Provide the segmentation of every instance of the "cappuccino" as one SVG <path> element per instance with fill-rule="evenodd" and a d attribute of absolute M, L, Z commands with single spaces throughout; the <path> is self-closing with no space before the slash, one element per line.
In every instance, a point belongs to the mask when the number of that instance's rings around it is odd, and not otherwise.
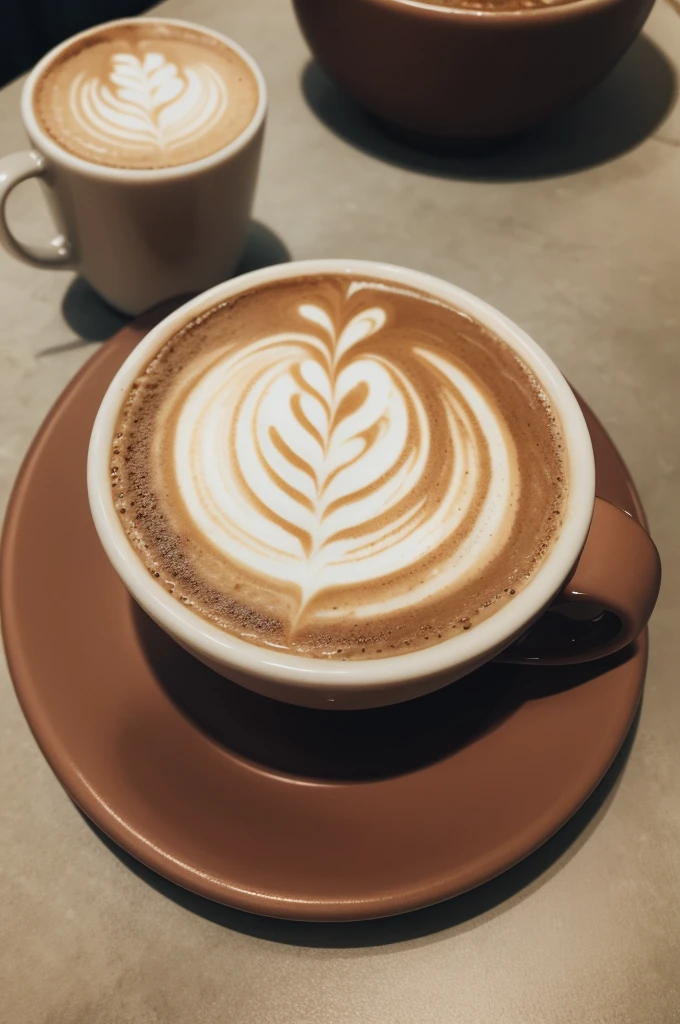
<path fill-rule="evenodd" d="M 373 278 L 329 274 L 269 282 L 214 307 L 169 338 L 131 387 L 116 424 L 110 468 L 115 505 L 127 537 L 152 576 L 179 601 L 230 634 L 255 644 L 311 657 L 346 659 L 382 658 L 437 644 L 472 628 L 513 599 L 539 568 L 559 532 L 569 486 L 561 425 L 536 377 L 511 347 L 470 316 L 425 292 Z"/>
<path fill-rule="evenodd" d="M 36 83 L 33 102 L 35 116 L 42 130 L 62 149 L 85 160 L 115 168 L 158 169 L 190 163 L 213 154 L 238 138 L 252 121 L 259 105 L 259 89 L 254 73 L 242 56 L 215 35 L 182 24 L 141 19 L 108 25 L 82 36 L 56 54 Z"/>

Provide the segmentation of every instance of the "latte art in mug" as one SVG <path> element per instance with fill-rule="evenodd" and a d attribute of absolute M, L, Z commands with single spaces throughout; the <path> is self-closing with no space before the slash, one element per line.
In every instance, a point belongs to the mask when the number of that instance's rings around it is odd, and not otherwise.
<path fill-rule="evenodd" d="M 383 657 L 430 645 L 473 627 L 524 586 L 544 557 L 559 526 L 567 491 L 560 426 L 533 374 L 507 345 L 470 317 L 420 292 L 385 283 L 339 275 L 274 282 L 216 307 L 171 338 L 135 383 L 123 408 L 113 444 L 111 471 L 117 509 L 129 539 L 153 575 L 178 599 L 224 629 L 251 642 L 312 656 L 347 658 Z"/>
<path fill-rule="evenodd" d="M 100 79 L 81 72 L 74 78 L 70 91 L 70 107 L 84 133 L 90 134 L 107 144 L 114 138 L 130 149 L 147 150 L 150 146 L 168 153 L 209 132 L 227 112 L 228 100 L 226 84 L 216 71 L 207 64 L 188 65 L 181 69 L 162 53 L 151 51 L 140 56 L 130 53 L 117 53 L 112 56 L 110 71 L 106 78 Z"/>
<path fill-rule="evenodd" d="M 219 39 L 188 27 L 142 20 L 137 22 L 108 26 L 91 34 L 60 53 L 47 68 L 36 86 L 34 106 L 40 125 L 59 144 L 79 157 L 110 166 L 136 168 L 161 168 L 191 162 L 206 156 L 227 145 L 242 133 L 254 116 L 258 101 L 258 87 L 253 73 L 241 56 Z"/>

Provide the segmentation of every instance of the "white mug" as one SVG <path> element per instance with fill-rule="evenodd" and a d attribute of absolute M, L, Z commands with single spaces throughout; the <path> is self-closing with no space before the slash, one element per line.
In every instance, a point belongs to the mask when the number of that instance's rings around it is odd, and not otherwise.
<path fill-rule="evenodd" d="M 88 461 L 88 492 L 94 524 L 112 565 L 138 604 L 182 646 L 220 674 L 266 696 L 298 704 L 331 709 L 350 709 L 390 704 L 423 694 L 455 680 L 503 652 L 505 660 L 550 664 L 591 660 L 622 648 L 643 630 L 657 597 L 660 579 L 659 558 L 650 536 L 626 512 L 595 496 L 594 456 L 588 429 L 576 397 L 551 359 L 521 329 L 488 304 L 457 287 L 425 274 L 384 264 L 353 260 L 315 260 L 280 265 L 249 273 L 213 288 L 170 314 L 141 341 L 117 373 L 102 402 L 92 432 Z M 561 530 L 533 577 L 519 593 L 476 627 L 425 649 L 376 659 L 339 661 L 293 655 L 252 644 L 223 631 L 172 597 L 161 583 L 151 575 L 127 539 L 113 501 L 110 474 L 112 443 L 121 407 L 133 383 L 170 336 L 210 308 L 265 283 L 330 273 L 365 276 L 419 289 L 470 314 L 512 347 L 538 378 L 562 424 L 570 484 Z M 560 651 L 540 648 L 540 622 L 526 632 L 556 598 L 571 608 L 577 621 L 586 609 L 598 608 L 592 632 L 573 643 L 567 631 L 567 644 Z M 614 629 L 602 631 L 608 620 Z"/>
<path fill-rule="evenodd" d="M 255 188 L 267 106 L 266 84 L 257 63 L 237 43 L 213 31 L 186 22 L 156 18 L 151 21 L 197 29 L 221 40 L 238 53 L 251 69 L 258 85 L 259 101 L 253 119 L 240 136 L 220 150 L 195 162 L 163 169 L 130 169 L 109 167 L 85 160 L 64 150 L 40 128 L 33 109 L 34 88 L 43 71 L 67 46 L 107 26 L 99 26 L 73 37 L 51 51 L 34 67 L 23 88 L 21 106 L 24 125 L 33 149 L 0 158 L 0 240 L 9 253 L 34 267 L 75 269 L 111 305 L 128 314 L 136 314 L 172 296 L 203 290 L 231 275 L 242 254 Z M 47 244 L 39 246 L 22 243 L 13 233 L 6 219 L 6 200 L 13 187 L 31 177 L 40 178 L 59 234 Z M 120 26 L 136 19 L 122 19 L 108 24 Z"/>

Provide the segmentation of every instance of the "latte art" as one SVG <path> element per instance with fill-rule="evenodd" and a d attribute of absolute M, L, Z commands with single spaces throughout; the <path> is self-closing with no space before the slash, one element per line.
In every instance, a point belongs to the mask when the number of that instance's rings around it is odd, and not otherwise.
<path fill-rule="evenodd" d="M 379 347 L 371 351 L 371 338 L 378 342 L 388 316 L 381 305 L 361 311 L 346 323 L 338 326 L 321 306 L 301 303 L 296 313 L 310 325 L 310 332 L 282 332 L 256 340 L 244 350 L 230 348 L 208 368 L 177 411 L 175 434 L 175 471 L 178 488 L 192 522 L 213 545 L 228 558 L 298 589 L 300 615 L 318 593 L 327 588 L 361 585 L 420 564 L 460 529 L 466 536 L 436 562 L 437 587 L 448 587 L 489 557 L 490 550 L 503 544 L 511 518 L 507 513 L 514 484 L 512 441 L 504 432 L 483 394 L 455 363 L 414 344 L 411 355 L 419 377 L 410 376 Z M 358 603 L 356 613 L 359 618 L 419 603 L 434 584 L 430 571 L 425 578 L 386 601 Z M 442 464 L 440 446 L 432 435 L 444 425 L 452 438 Z M 437 490 L 431 490 L 435 473 L 439 478 Z"/>
<path fill-rule="evenodd" d="M 253 73 L 243 58 L 219 39 L 186 26 L 143 19 L 97 29 L 56 57 L 36 85 L 34 105 L 41 126 L 59 143 L 74 154 L 99 163 L 125 167 L 163 167 L 195 161 L 227 145 L 243 131 L 254 116 L 258 101 L 258 87 Z"/>
<path fill-rule="evenodd" d="M 125 53 L 115 54 L 111 61 L 111 70 L 106 79 L 91 77 L 85 71 L 76 76 L 70 91 L 70 106 L 83 131 L 100 140 L 104 145 L 121 142 L 127 148 L 145 151 L 150 147 L 169 152 L 212 130 L 227 110 L 228 94 L 226 84 L 213 68 L 204 63 L 180 68 L 159 52 L 150 52 L 141 57 Z"/>
<path fill-rule="evenodd" d="M 112 479 L 120 515 L 130 539 L 151 571 L 175 596 L 227 630 L 252 641 L 317 656 L 382 656 L 435 642 L 473 626 L 524 585 L 542 559 L 559 522 L 566 492 L 559 450 L 560 430 L 538 385 L 510 349 L 469 317 L 422 294 L 374 282 L 331 277 L 269 285 L 215 310 L 172 338 L 136 383 L 125 406 L 112 451 Z"/>

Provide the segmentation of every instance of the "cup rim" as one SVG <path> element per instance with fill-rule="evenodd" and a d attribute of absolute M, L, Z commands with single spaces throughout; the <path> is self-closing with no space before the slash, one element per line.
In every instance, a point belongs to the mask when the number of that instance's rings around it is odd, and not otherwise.
<path fill-rule="evenodd" d="M 95 526 L 110 561 L 136 601 L 159 624 L 206 661 L 244 675 L 312 690 L 329 686 L 355 692 L 368 687 L 375 691 L 455 672 L 458 667 L 487 660 L 496 655 L 538 616 L 568 579 L 584 545 L 591 522 L 595 496 L 595 464 L 589 432 L 579 404 L 555 363 L 522 329 L 489 304 L 466 291 L 434 276 L 381 262 L 350 259 L 321 259 L 286 263 L 250 272 L 218 285 L 191 300 L 165 318 L 143 338 L 121 366 L 105 394 L 95 420 L 88 453 L 87 478 L 90 505 Z M 176 600 L 152 577 L 128 541 L 113 502 L 109 472 L 111 446 L 119 412 L 131 384 L 170 335 L 211 307 L 248 289 L 274 281 L 326 273 L 366 276 L 417 288 L 442 299 L 472 315 L 510 345 L 537 376 L 561 421 L 569 465 L 570 486 L 561 530 L 544 562 L 520 593 L 498 611 L 468 631 L 424 649 L 374 659 L 342 661 L 301 656 L 258 646 L 225 632 Z"/>
<path fill-rule="evenodd" d="M 51 160 L 89 177 L 129 184 L 154 185 L 163 181 L 182 179 L 199 175 L 231 158 L 247 146 L 260 130 L 265 119 L 268 101 L 266 83 L 261 69 L 250 53 L 234 40 L 218 31 L 187 20 L 153 16 L 116 18 L 76 33 L 53 48 L 34 66 L 24 84 L 21 99 L 22 117 L 31 142 L 39 147 L 40 151 Z M 239 135 L 225 146 L 198 160 L 165 168 L 130 168 L 99 164 L 71 153 L 54 140 L 42 129 L 35 114 L 33 100 L 36 83 L 46 68 L 63 52 L 75 42 L 103 30 L 122 25 L 137 24 L 142 21 L 158 24 L 179 26 L 211 36 L 225 44 L 240 56 L 252 71 L 258 86 L 258 104 L 252 119 Z"/>
<path fill-rule="evenodd" d="M 434 16 L 449 18 L 502 21 L 515 22 L 519 19 L 526 20 L 535 20 L 559 17 L 563 19 L 574 16 L 591 9 L 612 6 L 622 2 L 622 0 L 567 0 L 553 5 L 512 10 L 498 10 L 490 9 L 480 10 L 462 7 L 446 6 L 439 0 L 434 0 L 430 3 L 425 0 L 368 0 L 368 2 L 380 7 L 408 7 L 430 12 Z M 578 7 L 578 11 L 572 10 Z"/>

